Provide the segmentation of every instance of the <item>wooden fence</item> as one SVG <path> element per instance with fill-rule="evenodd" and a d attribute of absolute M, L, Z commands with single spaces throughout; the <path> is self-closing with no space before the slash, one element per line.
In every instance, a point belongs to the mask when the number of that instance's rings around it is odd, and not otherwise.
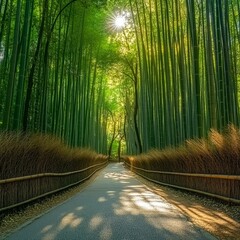
<path fill-rule="evenodd" d="M 146 169 L 141 168 L 131 165 L 125 161 L 125 165 L 132 171 L 146 179 L 153 182 L 164 185 L 180 189 L 194 192 L 206 195 L 220 199 L 226 201 L 238 204 L 240 204 L 240 175 L 229 175 L 207 174 L 197 174 L 185 173 L 169 172 L 157 171 Z"/>
<path fill-rule="evenodd" d="M 22 205 L 40 198 L 57 192 L 78 184 L 88 179 L 95 173 L 107 165 L 108 161 L 93 165 L 81 170 L 72 172 L 64 173 L 45 173 L 15 178 L 0 180 L 0 212 Z"/>

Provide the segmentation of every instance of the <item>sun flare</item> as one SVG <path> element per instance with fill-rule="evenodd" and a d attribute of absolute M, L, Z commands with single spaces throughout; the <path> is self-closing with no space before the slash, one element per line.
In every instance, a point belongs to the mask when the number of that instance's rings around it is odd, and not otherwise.
<path fill-rule="evenodd" d="M 126 24 L 126 20 L 125 16 L 121 15 L 117 15 L 119 16 L 116 16 L 114 23 L 116 28 L 119 29 L 123 28 L 123 26 L 124 28 Z"/>
<path fill-rule="evenodd" d="M 117 12 L 119 13 L 112 14 L 111 18 L 110 16 L 109 26 L 112 31 L 118 31 L 124 29 L 128 24 L 129 15 L 131 15 L 127 12 L 123 11 L 121 12 Z"/>

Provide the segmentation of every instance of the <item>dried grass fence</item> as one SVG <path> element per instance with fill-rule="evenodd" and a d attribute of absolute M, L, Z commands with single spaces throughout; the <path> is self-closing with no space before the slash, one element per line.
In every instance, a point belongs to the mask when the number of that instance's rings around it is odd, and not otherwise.
<path fill-rule="evenodd" d="M 66 145 L 60 140 L 54 136 L 40 134 L 0 133 L 0 212 L 20 205 L 59 191 L 79 183 L 89 178 L 97 171 L 104 167 L 107 163 L 107 156 L 99 154 L 87 149 L 72 148 Z"/>
<path fill-rule="evenodd" d="M 45 173 L 15 178 L 0 180 L 0 212 L 10 209 L 35 200 L 48 195 L 52 194 L 70 187 L 80 183 L 86 180 L 99 170 L 106 166 L 108 161 L 102 163 L 91 166 L 81 170 L 72 172 L 64 173 Z"/>
<path fill-rule="evenodd" d="M 180 189 L 194 192 L 202 194 L 216 198 L 233 203 L 240 204 L 240 176 L 219 175 L 207 174 L 198 174 L 176 173 L 169 172 L 153 171 L 144 169 L 132 166 L 125 161 L 126 166 L 132 171 L 146 179 L 155 183 L 176 188 Z"/>
<path fill-rule="evenodd" d="M 212 130 L 209 135 L 209 139 L 197 139 L 187 141 L 185 145 L 180 147 L 161 150 L 153 150 L 148 153 L 135 156 L 126 156 L 124 159 L 125 164 L 134 172 L 151 181 L 168 186 L 175 187 L 180 189 L 192 191 L 238 204 L 240 204 L 240 131 L 231 125 L 222 135 L 216 131 Z"/>

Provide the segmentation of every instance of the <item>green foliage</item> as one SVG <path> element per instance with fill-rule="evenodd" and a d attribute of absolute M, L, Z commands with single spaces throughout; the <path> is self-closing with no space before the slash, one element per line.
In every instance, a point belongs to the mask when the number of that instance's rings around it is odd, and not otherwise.
<path fill-rule="evenodd" d="M 237 94 L 239 73 L 233 66 L 239 66 L 239 52 L 236 41 L 239 31 L 236 25 L 236 16 L 239 12 L 239 5 L 234 1 L 229 2 L 211 1 L 143 1 L 129 0 L 134 21 L 135 33 L 137 45 L 138 82 L 137 87 L 139 108 L 137 114 L 137 120 L 139 127 L 143 150 L 147 151 L 152 148 L 164 148 L 168 146 L 177 146 L 187 139 L 198 137 L 206 137 L 210 127 L 222 131 L 227 124 L 232 123 L 239 127 L 239 103 Z M 137 139 L 137 135 L 130 123 L 132 118 L 128 115 L 128 152 L 140 152 L 134 146 Z"/>
<path fill-rule="evenodd" d="M 0 64 L 0 121 L 2 130 L 24 131 L 49 133 L 58 136 L 72 146 L 90 147 L 102 153 L 108 153 L 114 134 L 114 124 L 116 124 L 117 137 L 113 144 L 121 139 L 126 147 L 127 153 L 137 153 L 154 148 L 162 148 L 181 145 L 186 139 L 207 136 L 209 129 L 214 128 L 221 132 L 230 122 L 239 127 L 239 82 L 240 74 L 238 69 L 240 64 L 239 33 L 239 3 L 235 1 L 204 1 L 174 0 L 168 1 L 146 0 L 123 0 L 119 1 L 93 0 L 89 1 L 81 0 L 42 1 L 30 0 L 5 0 L 0 3 L 0 43 L 4 48 L 4 57 Z M 127 20 L 124 28 L 118 29 L 110 26 L 114 21 L 114 17 L 124 12 Z"/>
<path fill-rule="evenodd" d="M 106 66 L 107 62 L 99 62 L 110 48 L 106 44 L 107 36 L 105 29 L 106 12 L 103 8 L 107 1 L 54 1 L 50 3 L 46 1 L 31 1 L 19 0 L 18 5 L 12 0 L 6 8 L 6 15 L 9 21 L 4 21 L 3 36 L 3 45 L 6 50 L 5 57 L 1 64 L 0 72 L 3 77 L 0 83 L 1 95 L 5 101 L 1 102 L 0 115 L 3 130 L 14 130 L 19 131 L 23 129 L 32 132 L 37 131 L 54 134 L 65 140 L 68 144 L 74 146 L 91 147 L 101 152 L 107 152 L 107 145 L 106 120 L 102 118 L 105 111 L 105 100 L 103 76 L 102 68 Z M 18 18 L 15 18 L 14 12 L 18 13 Z M 103 139 L 100 143 L 95 139 Z M 110 55 L 109 62 L 113 59 Z M 6 74 L 10 70 L 11 75 Z M 94 140 L 90 135 L 95 136 Z"/>

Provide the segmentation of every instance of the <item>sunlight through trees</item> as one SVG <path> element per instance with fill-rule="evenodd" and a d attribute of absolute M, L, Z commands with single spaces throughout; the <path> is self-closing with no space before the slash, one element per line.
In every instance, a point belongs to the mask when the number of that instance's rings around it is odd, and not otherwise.
<path fill-rule="evenodd" d="M 240 3 L 236 0 L 223 1 L 213 0 L 192 1 L 188 0 L 138 0 L 104 1 L 62 0 L 58 1 L 14 0 L 2 0 L 0 4 L 0 126 L 3 131 L 11 131 L 38 132 L 54 134 L 65 140 L 71 146 L 89 147 L 106 154 L 116 154 L 120 151 L 128 154 L 145 152 L 152 148 L 174 147 L 184 143 L 185 139 L 207 137 L 209 130 L 213 128 L 221 132 L 230 123 L 239 127 L 240 36 Z"/>

